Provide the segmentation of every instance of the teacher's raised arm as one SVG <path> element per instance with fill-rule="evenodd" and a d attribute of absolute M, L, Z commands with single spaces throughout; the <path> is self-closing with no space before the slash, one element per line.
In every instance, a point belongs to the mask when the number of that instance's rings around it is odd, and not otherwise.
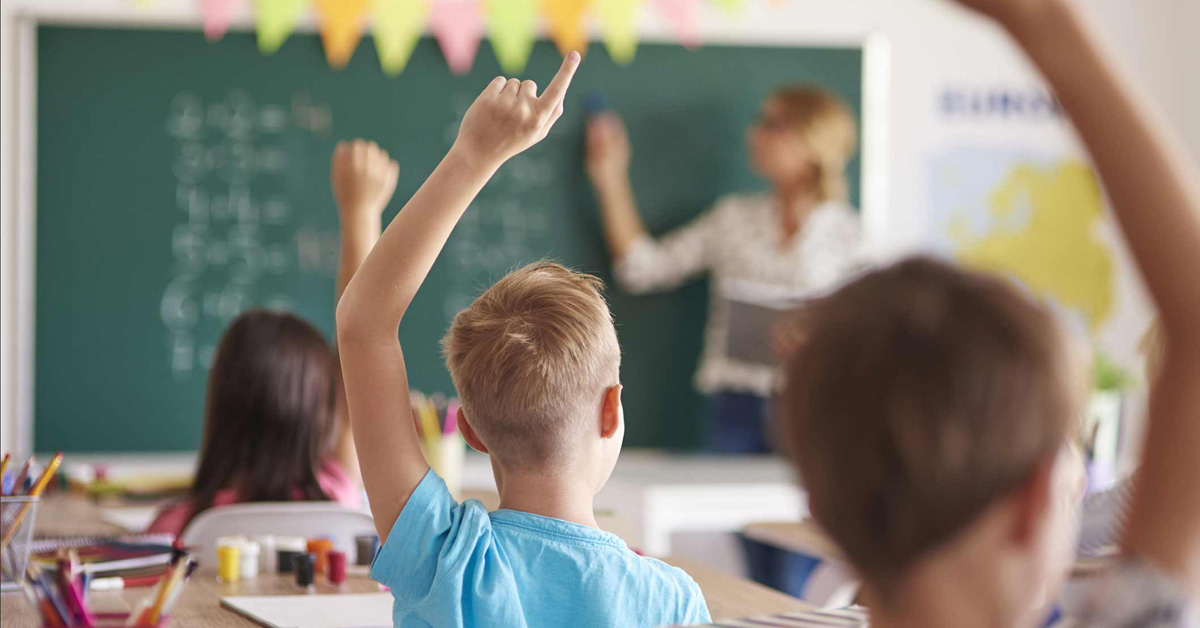
<path fill-rule="evenodd" d="M 857 146 L 857 127 L 852 113 L 836 95 L 812 86 L 786 86 L 776 89 L 765 100 L 747 132 L 748 156 L 754 171 L 770 185 L 767 193 L 731 193 L 690 222 L 654 239 L 642 221 L 630 177 L 631 147 L 623 122 L 614 111 L 597 114 L 588 121 L 586 165 L 602 215 L 604 235 L 613 260 L 613 276 L 625 292 L 642 293 L 672 289 L 705 273 L 711 274 L 710 304 L 703 353 L 696 377 L 696 387 L 712 399 L 712 416 L 708 439 L 711 450 L 728 453 L 766 453 L 766 407 L 778 381 L 777 356 L 787 351 L 788 335 L 776 332 L 774 305 L 835 286 L 851 271 L 858 254 L 859 230 L 857 214 L 848 203 L 845 169 Z"/>

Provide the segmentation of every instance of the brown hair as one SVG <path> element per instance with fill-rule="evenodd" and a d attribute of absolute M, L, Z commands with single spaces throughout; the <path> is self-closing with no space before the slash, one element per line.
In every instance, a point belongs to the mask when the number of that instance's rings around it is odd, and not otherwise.
<path fill-rule="evenodd" d="M 777 88 L 770 97 L 780 103 L 790 124 L 799 132 L 806 149 L 811 154 L 818 172 L 818 192 L 822 201 L 833 200 L 846 200 L 848 192 L 845 170 L 857 147 L 857 127 L 853 114 L 843 101 L 832 93 L 817 87 L 805 85 L 790 85 Z"/>
<path fill-rule="evenodd" d="M 445 358 L 468 420 L 492 454 L 501 462 L 523 468 L 541 468 L 568 462 L 589 425 L 595 428 L 604 391 L 619 382 L 620 349 L 608 307 L 602 295 L 603 283 L 595 277 L 574 272 L 558 264 L 542 261 L 517 269 L 496 283 L 456 316 L 442 342 Z"/>
<path fill-rule="evenodd" d="M 1073 422 L 1078 400 L 1070 351 L 1050 312 L 1003 279 L 960 270 L 934 259 L 916 258 L 865 275 L 799 313 L 808 340 L 788 362 L 780 418 L 786 444 L 806 488 L 812 513 L 846 553 L 868 583 L 886 597 L 891 586 L 915 560 L 958 534 L 997 498 L 1019 486 L 1044 458 L 1059 451 Z"/>
<path fill-rule="evenodd" d="M 190 492 L 191 518 L 210 507 L 218 491 L 234 488 L 242 501 L 328 500 L 315 475 L 332 433 L 332 386 L 335 358 L 319 330 L 293 314 L 257 309 L 240 314 L 223 333 L 208 378 L 203 441 L 196 476 Z"/>

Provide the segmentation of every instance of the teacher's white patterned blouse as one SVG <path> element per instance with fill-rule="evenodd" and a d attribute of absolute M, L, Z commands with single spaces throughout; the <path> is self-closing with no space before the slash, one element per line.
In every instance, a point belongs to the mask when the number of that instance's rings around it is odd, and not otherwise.
<path fill-rule="evenodd" d="M 858 267 L 861 236 L 858 216 L 847 203 L 827 202 L 814 209 L 796 234 L 786 244 L 772 195 L 736 195 L 723 198 L 708 212 L 657 240 L 645 236 L 637 240 L 613 268 L 616 281 L 627 292 L 643 293 L 674 288 L 707 271 L 711 273 L 710 301 L 703 354 L 695 377 L 695 386 L 703 393 L 727 391 L 770 395 L 777 387 L 778 369 L 769 365 L 732 358 L 727 350 L 728 301 L 723 296 L 743 282 L 783 289 L 794 295 L 825 291 L 841 282 Z"/>

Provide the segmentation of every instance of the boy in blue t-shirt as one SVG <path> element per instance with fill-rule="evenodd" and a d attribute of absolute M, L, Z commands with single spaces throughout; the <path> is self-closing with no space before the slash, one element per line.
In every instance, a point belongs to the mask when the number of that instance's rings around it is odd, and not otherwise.
<path fill-rule="evenodd" d="M 337 308 L 337 332 L 351 423 L 373 515 L 383 546 L 372 567 L 372 577 L 393 589 L 396 626 L 647 626 L 704 622 L 710 618 L 697 584 L 681 570 L 634 554 L 618 538 L 598 529 L 593 514 L 593 496 L 606 482 L 618 457 L 624 432 L 619 380 L 620 350 L 599 280 L 550 263 L 536 263 L 508 274 L 456 317 L 442 345 L 463 406 L 456 419 L 459 429 L 471 447 L 490 454 L 502 505 L 490 515 L 477 500 L 457 504 L 422 456 L 411 415 L 406 369 L 396 331 L 401 319 L 462 213 L 503 162 L 541 140 L 562 113 L 564 95 L 581 58 L 573 51 L 540 98 L 535 83 L 497 77 L 468 110 L 450 152 L 392 222 L 349 285 Z"/>

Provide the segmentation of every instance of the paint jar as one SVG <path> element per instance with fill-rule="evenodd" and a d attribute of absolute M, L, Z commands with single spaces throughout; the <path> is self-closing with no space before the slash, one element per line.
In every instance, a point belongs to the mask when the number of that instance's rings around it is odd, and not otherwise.
<path fill-rule="evenodd" d="M 251 541 L 247 541 L 240 546 L 239 567 L 239 575 L 242 580 L 248 580 L 257 578 L 259 571 L 259 566 L 260 548 L 258 544 Z"/>
<path fill-rule="evenodd" d="M 293 569 L 295 573 L 296 585 L 302 588 L 307 588 L 313 586 L 314 580 L 315 555 L 306 553 L 295 555 L 293 563 Z"/>
<path fill-rule="evenodd" d="M 276 566 L 278 573 L 293 573 L 295 557 L 306 552 L 306 539 L 299 537 L 281 537 L 275 537 L 276 557 L 277 555 Z"/>
<path fill-rule="evenodd" d="M 315 557 L 315 563 L 314 568 L 317 573 L 324 573 L 327 566 L 327 555 L 333 548 L 333 544 L 331 539 L 324 537 L 311 538 L 307 542 L 307 552 L 311 554 Z"/>
<path fill-rule="evenodd" d="M 372 534 L 360 535 L 355 537 L 356 545 L 356 565 L 365 566 L 371 565 L 379 546 L 379 539 L 378 535 Z"/>
<path fill-rule="evenodd" d="M 259 559 L 259 569 L 261 573 L 268 574 L 272 574 L 276 572 L 277 558 L 275 537 L 271 535 L 254 536 L 251 540 L 258 545 L 260 550 Z"/>
<path fill-rule="evenodd" d="M 347 557 L 346 553 L 338 551 L 329 551 L 327 558 L 328 565 L 327 574 L 329 582 L 334 585 L 340 585 L 345 581 L 346 577 Z"/>
<path fill-rule="evenodd" d="M 226 544 L 217 547 L 218 569 L 218 580 L 224 582 L 238 582 L 240 573 L 240 546 L 236 544 Z"/>

